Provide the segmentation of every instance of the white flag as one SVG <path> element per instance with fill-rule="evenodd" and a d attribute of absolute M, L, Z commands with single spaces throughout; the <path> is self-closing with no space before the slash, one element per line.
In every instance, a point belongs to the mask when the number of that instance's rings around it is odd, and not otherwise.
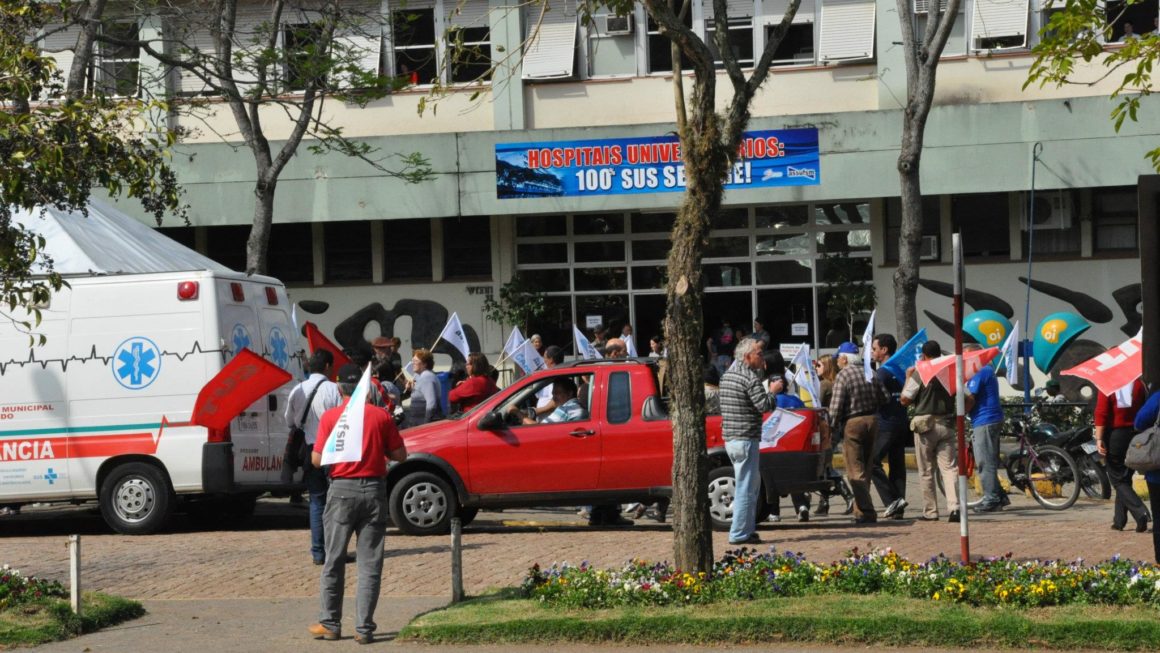
<path fill-rule="evenodd" d="M 628 357 L 638 357 L 638 355 L 634 340 L 634 336 L 630 334 L 620 336 L 625 343 Z"/>
<path fill-rule="evenodd" d="M 529 374 L 546 368 L 546 364 L 544 359 L 537 351 L 530 340 L 526 340 L 521 347 L 520 358 L 525 362 L 522 366 L 525 372 Z"/>
<path fill-rule="evenodd" d="M 361 460 L 363 453 L 363 429 L 364 415 L 370 384 L 370 365 L 368 365 L 325 443 L 320 462 L 324 466 L 339 463 L 353 463 Z"/>
<path fill-rule="evenodd" d="M 470 355 L 470 348 L 463 328 L 457 314 L 453 312 L 438 339 L 448 342 L 462 353 L 465 359 Z"/>
<path fill-rule="evenodd" d="M 874 333 L 876 309 L 872 312 L 868 321 L 867 326 L 862 339 L 863 347 L 862 354 L 864 367 L 865 379 L 868 382 L 872 382 L 874 376 L 871 367 L 871 357 L 870 355 Z"/>
<path fill-rule="evenodd" d="M 783 437 L 807 419 L 798 413 L 778 408 L 763 422 L 761 434 L 760 449 L 775 448 Z"/>
<path fill-rule="evenodd" d="M 1133 391 L 1135 384 L 1135 380 L 1132 381 L 1115 392 L 1116 406 L 1121 409 L 1126 409 L 1132 406 Z"/>
<path fill-rule="evenodd" d="M 414 377 L 415 373 L 413 367 L 413 361 L 408 361 L 401 370 L 406 376 L 410 377 Z"/>
<path fill-rule="evenodd" d="M 514 357 L 516 353 L 522 345 L 526 339 L 523 336 L 518 327 L 513 327 L 512 331 L 503 348 L 503 353 L 509 358 Z"/>
<path fill-rule="evenodd" d="M 1012 330 L 1007 339 L 1002 346 L 1001 352 L 1006 366 L 1006 378 L 1009 384 L 1013 385 L 1017 382 L 1018 374 L 1018 353 L 1019 331 L 1019 323 L 1017 320 L 1013 325 Z"/>
<path fill-rule="evenodd" d="M 790 362 L 797 368 L 793 379 L 798 386 L 805 389 L 808 394 L 813 407 L 822 407 L 820 400 L 821 393 L 820 388 L 820 381 L 813 367 L 810 357 L 810 349 L 808 344 L 803 344 Z"/>
<path fill-rule="evenodd" d="M 586 360 L 603 358 L 600 352 L 597 351 L 574 324 L 574 337 L 577 355 Z"/>

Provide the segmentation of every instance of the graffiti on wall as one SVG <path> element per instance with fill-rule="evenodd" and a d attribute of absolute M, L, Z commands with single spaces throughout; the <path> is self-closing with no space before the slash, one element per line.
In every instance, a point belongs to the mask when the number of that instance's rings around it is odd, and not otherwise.
<path fill-rule="evenodd" d="M 450 315 L 450 311 L 440 303 L 432 300 L 400 299 L 389 309 L 377 302 L 369 304 L 343 319 L 334 329 L 335 340 L 343 349 L 361 352 L 369 358 L 373 353 L 365 335 L 368 325 L 376 322 L 381 336 L 394 336 L 396 322 L 401 318 L 409 318 L 411 322 L 410 342 L 414 348 L 428 347 L 437 340 Z M 329 310 L 329 304 L 323 301 L 303 300 L 298 305 L 303 311 L 314 314 L 323 314 Z M 454 347 L 440 340 L 433 351 L 451 356 L 453 363 L 465 363 L 463 355 Z M 481 351 L 481 342 L 475 329 L 470 324 L 464 324 L 464 329 L 471 351 Z"/>
<path fill-rule="evenodd" d="M 1084 319 L 1096 324 L 1109 324 L 1117 320 L 1113 309 L 1099 299 L 1089 294 L 1047 282 L 1031 280 L 1019 275 L 1018 281 L 1037 292 L 1069 304 Z M 1072 367 L 1101 353 L 1118 343 L 1101 344 L 1093 340 L 1080 338 L 1071 343 L 1051 368 L 1050 376 L 1060 379 L 1063 393 L 1073 400 L 1085 399 L 1083 389 L 1090 384 L 1079 378 L 1059 375 L 1059 371 Z M 1142 316 L 1139 309 L 1142 296 L 1142 285 L 1134 282 L 1114 290 L 1111 296 L 1125 321 L 1117 327 L 1128 337 L 1135 336 L 1142 324 Z M 963 297 L 964 303 L 976 310 L 992 310 L 1009 319 L 1016 318 L 1014 307 L 1000 297 L 985 292 L 966 288 Z M 953 296 L 953 287 L 949 283 L 921 278 L 920 285 L 934 293 L 949 298 Z M 923 313 L 932 324 L 949 336 L 954 337 L 954 323 L 924 308 Z M 1037 322 L 1033 315 L 1032 322 Z"/>

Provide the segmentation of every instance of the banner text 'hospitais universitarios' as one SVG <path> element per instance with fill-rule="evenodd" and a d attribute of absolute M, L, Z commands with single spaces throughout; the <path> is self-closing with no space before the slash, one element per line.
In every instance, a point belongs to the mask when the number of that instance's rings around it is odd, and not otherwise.
<path fill-rule="evenodd" d="M 496 144 L 497 198 L 609 195 L 684 191 L 686 179 L 679 140 L 675 135 L 656 137 Z M 726 190 L 735 189 L 812 185 L 820 184 L 818 133 L 816 128 L 745 132 L 736 162 L 726 178 Z"/>

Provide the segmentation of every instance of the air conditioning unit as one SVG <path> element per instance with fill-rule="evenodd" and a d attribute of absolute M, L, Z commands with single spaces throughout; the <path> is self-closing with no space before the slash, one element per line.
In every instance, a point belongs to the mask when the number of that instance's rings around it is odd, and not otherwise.
<path fill-rule="evenodd" d="M 606 35 L 627 35 L 632 33 L 633 29 L 633 19 L 632 15 L 619 16 L 613 15 L 607 15 L 603 17 L 604 23 L 604 28 L 603 33 Z"/>
<path fill-rule="evenodd" d="M 937 235 L 923 235 L 920 248 L 920 260 L 925 261 L 931 261 L 940 259 L 939 243 L 939 239 Z"/>
<path fill-rule="evenodd" d="M 1036 192 L 1034 202 L 1034 223 L 1031 222 L 1030 195 L 1026 193 L 1021 196 L 1021 227 L 1025 232 L 1029 229 L 1042 230 L 1059 230 L 1072 228 L 1073 220 L 1073 208 L 1072 193 L 1060 190 L 1054 191 Z"/>
<path fill-rule="evenodd" d="M 914 14 L 925 14 L 929 13 L 931 5 L 931 0 L 914 0 Z M 940 12 L 945 13 L 947 9 L 948 4 L 947 0 L 939 0 L 939 8 Z"/>

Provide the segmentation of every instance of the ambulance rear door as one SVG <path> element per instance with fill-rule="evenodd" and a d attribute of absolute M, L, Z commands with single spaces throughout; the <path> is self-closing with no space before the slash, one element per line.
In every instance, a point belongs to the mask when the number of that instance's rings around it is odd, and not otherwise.
<path fill-rule="evenodd" d="M 292 375 L 291 380 L 265 397 L 266 422 L 269 452 L 264 464 L 267 482 L 273 484 L 280 483 L 282 458 L 288 434 L 288 427 L 284 414 L 290 392 L 301 379 L 302 368 L 296 356 L 299 349 L 299 338 L 290 320 L 290 307 L 284 286 L 272 284 L 254 285 L 261 293 L 259 315 L 259 326 L 264 347 L 261 353 L 265 359 L 277 365 Z"/>
<path fill-rule="evenodd" d="M 265 301 L 260 286 L 240 278 L 220 277 L 215 279 L 220 331 L 227 364 L 242 348 L 247 348 L 261 356 L 265 348 L 258 315 Z M 268 400 L 264 397 L 251 405 L 230 423 L 230 431 L 234 461 L 234 483 L 241 485 L 265 485 L 267 476 L 266 467 L 271 454 L 268 433 Z"/>

